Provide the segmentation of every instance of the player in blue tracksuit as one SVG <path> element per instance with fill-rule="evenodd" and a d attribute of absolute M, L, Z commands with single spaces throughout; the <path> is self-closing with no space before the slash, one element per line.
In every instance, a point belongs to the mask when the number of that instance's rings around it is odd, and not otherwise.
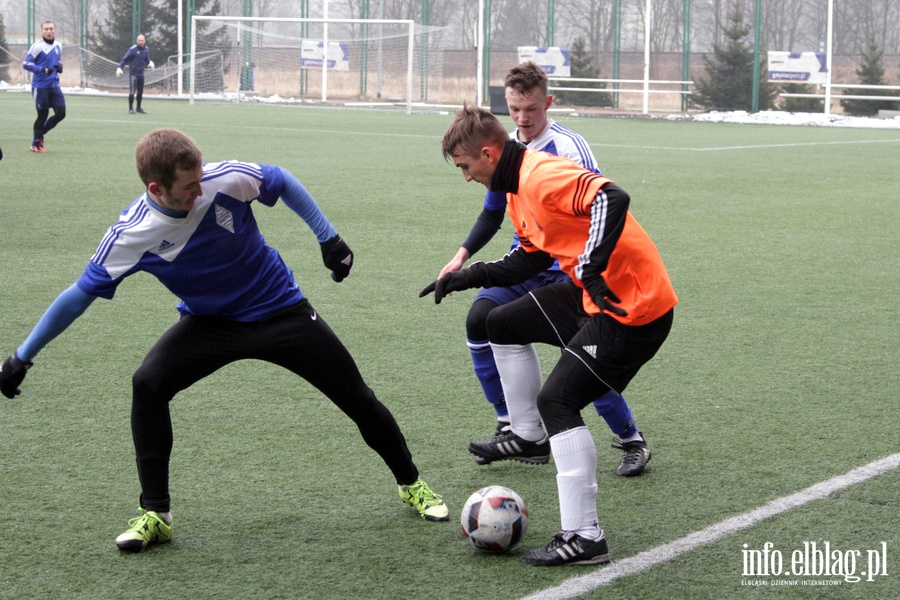
<path fill-rule="evenodd" d="M 448 508 L 420 477 L 397 421 L 364 381 L 350 353 L 305 296 L 278 252 L 264 242 L 251 208 L 254 201 L 271 208 L 279 198 L 307 223 L 321 245 L 323 261 L 338 283 L 349 274 L 354 256 L 302 184 L 282 167 L 233 161 L 202 164 L 200 151 L 189 137 L 171 128 L 148 133 L 136 147 L 137 168 L 147 191 L 134 201 L 107 232 L 79 279 L 52 303 L 27 338 L 0 367 L 0 393 L 13 398 L 38 352 L 74 322 L 97 298 L 112 299 L 123 279 L 142 271 L 153 275 L 181 301 L 177 306 L 182 317 L 156 343 L 132 378 L 132 431 L 141 490 L 139 515 L 115 542 L 122 550 L 139 551 L 151 544 L 170 541 L 172 533 L 168 471 L 173 439 L 169 403 L 175 395 L 228 364 L 241 359 L 257 359 L 280 365 L 310 382 L 355 422 L 365 442 L 380 455 L 397 480 L 400 498 L 428 521 L 448 521 Z"/>
<path fill-rule="evenodd" d="M 511 68 L 505 80 L 506 98 L 510 114 L 517 126 L 510 134 L 510 138 L 522 142 L 529 148 L 568 158 L 584 168 L 600 173 L 595 157 L 583 137 L 549 118 L 546 113 L 552 102 L 546 73 L 531 61 Z M 510 436 L 510 423 L 500 378 L 489 341 L 486 324 L 488 313 L 495 308 L 509 303 L 540 287 L 570 279 L 554 262 L 553 267 L 526 282 L 509 287 L 483 288 L 478 294 L 467 316 L 466 323 L 467 342 L 476 374 L 486 398 L 493 405 L 498 420 L 494 437 Z M 650 450 L 636 424 L 630 408 L 622 395 L 611 391 L 594 402 L 595 409 L 619 438 L 623 457 L 616 474 L 623 476 L 634 476 L 642 473 L 650 457 Z M 439 279 L 448 272 L 460 270 L 469 258 L 485 246 L 500 228 L 503 221 L 507 202 L 505 193 L 488 191 L 482 211 L 467 238 L 454 257 L 440 272 Z M 550 450 L 547 444 L 546 452 L 539 457 L 528 456 L 526 462 L 549 462 Z M 516 449 L 510 445 L 510 460 L 524 460 L 516 455 Z M 484 457 L 477 457 L 478 464 L 486 464 Z M 518 239 L 514 237 L 512 248 L 518 246 Z"/>
<path fill-rule="evenodd" d="M 64 96 L 61 90 L 59 74 L 63 72 L 63 66 L 61 60 L 62 46 L 55 38 L 55 24 L 51 21 L 44 21 L 42 25 L 42 39 L 33 44 L 26 55 L 22 67 L 32 73 L 32 93 L 37 115 L 33 128 L 32 152 L 44 153 L 44 136 L 66 117 L 66 105 Z M 51 107 L 55 113 L 49 117 Z"/>
<path fill-rule="evenodd" d="M 121 77 L 124 68 L 129 68 L 129 114 L 135 114 L 134 103 L 136 98 L 137 113 L 146 114 L 141 106 L 144 86 L 144 72 L 145 68 L 153 69 L 155 65 L 150 58 L 149 50 L 146 46 L 146 37 L 141 33 L 136 39 L 136 44 L 129 48 L 118 65 L 116 75 Z"/>

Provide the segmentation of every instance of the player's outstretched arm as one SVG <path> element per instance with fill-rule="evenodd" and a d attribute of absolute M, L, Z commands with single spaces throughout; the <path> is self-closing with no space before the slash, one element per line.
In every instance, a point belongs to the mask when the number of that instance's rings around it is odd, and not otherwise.
<path fill-rule="evenodd" d="M 68 328 L 90 305 L 97 297 L 83 292 L 74 284 L 61 293 L 45 312 L 21 346 L 4 361 L 0 375 L 0 392 L 9 399 L 20 393 L 19 386 L 24 379 L 26 372 L 33 365 L 32 360 L 42 348 Z"/>
<path fill-rule="evenodd" d="M 435 303 L 439 304 L 444 297 L 452 292 L 481 287 L 507 286 L 522 282 L 547 269 L 553 264 L 554 258 L 543 251 L 527 252 L 519 246 L 499 260 L 487 263 L 475 262 L 467 268 L 445 274 L 420 292 L 419 298 L 435 293 Z"/>
<path fill-rule="evenodd" d="M 331 276 L 334 281 L 340 282 L 348 276 L 353 264 L 354 255 L 349 247 L 338 234 L 311 195 L 295 176 L 285 169 L 281 168 L 284 181 L 281 197 L 282 201 L 305 221 L 315 234 L 319 242 L 324 265 L 332 272 Z"/>

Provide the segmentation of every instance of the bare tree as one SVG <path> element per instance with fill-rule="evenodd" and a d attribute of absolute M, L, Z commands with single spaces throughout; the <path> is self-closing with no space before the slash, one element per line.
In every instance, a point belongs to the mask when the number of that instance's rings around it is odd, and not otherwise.
<path fill-rule="evenodd" d="M 571 32 L 561 38 L 567 44 L 572 44 L 576 38 L 584 38 L 589 49 L 603 73 L 604 69 L 602 55 L 612 52 L 612 48 L 614 36 L 613 27 L 613 10 L 612 3 L 608 0 L 571 0 L 557 5 L 562 19 L 557 19 L 557 23 L 563 22 Z M 556 35 L 556 39 L 560 39 L 560 35 Z"/>
<path fill-rule="evenodd" d="M 809 51 L 818 49 L 818 42 L 811 46 L 809 36 L 802 34 L 801 29 L 804 25 L 804 16 L 807 9 L 807 3 L 802 0 L 795 0 L 789 3 L 782 0 L 765 0 L 763 11 L 763 46 L 769 50 L 790 51 Z"/>
<path fill-rule="evenodd" d="M 69 45 L 76 45 L 80 42 L 79 37 L 81 29 L 80 15 L 82 14 L 81 5 L 81 0 L 49 0 L 37 4 L 40 9 L 36 19 L 37 29 L 33 34 L 40 37 L 40 23 L 45 20 L 52 20 L 56 26 L 56 35 L 69 41 Z M 106 13 L 106 1 L 89 1 L 87 24 L 88 28 L 97 20 L 98 16 L 105 17 Z"/>
<path fill-rule="evenodd" d="M 494 0 L 493 4 L 492 27 L 492 47 L 500 49 L 514 49 L 520 46 L 546 45 L 546 28 L 547 0 Z"/>
<path fill-rule="evenodd" d="M 900 49 L 900 31 L 900 0 L 853 0 L 853 2 L 834 2 L 834 48 L 836 54 L 861 54 L 866 48 L 869 42 L 873 41 L 881 48 L 890 53 L 897 53 Z"/>

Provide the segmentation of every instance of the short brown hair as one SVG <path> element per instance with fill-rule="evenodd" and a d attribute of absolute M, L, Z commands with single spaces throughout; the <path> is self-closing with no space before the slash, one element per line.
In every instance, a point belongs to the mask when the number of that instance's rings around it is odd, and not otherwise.
<path fill-rule="evenodd" d="M 145 135 L 138 143 L 135 154 L 137 170 L 142 181 L 146 186 L 155 181 L 165 190 L 169 190 L 176 180 L 178 169 L 183 171 L 193 169 L 202 163 L 202 152 L 193 140 L 185 134 L 175 129 L 156 129 Z"/>
<path fill-rule="evenodd" d="M 529 61 L 516 66 L 510 69 L 507 74 L 505 81 L 505 87 L 511 88 L 522 94 L 527 96 L 537 87 L 544 96 L 548 95 L 548 76 L 541 68 L 533 62 Z"/>
<path fill-rule="evenodd" d="M 457 111 L 456 117 L 445 133 L 442 140 L 442 150 L 445 160 L 462 155 L 477 155 L 481 148 L 486 145 L 493 145 L 503 148 L 510 138 L 508 133 L 498 119 L 488 111 L 475 106 L 464 104 L 463 108 Z"/>

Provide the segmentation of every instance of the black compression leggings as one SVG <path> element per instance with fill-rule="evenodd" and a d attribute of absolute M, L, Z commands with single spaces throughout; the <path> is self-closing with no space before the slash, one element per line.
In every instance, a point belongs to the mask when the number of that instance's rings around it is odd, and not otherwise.
<path fill-rule="evenodd" d="M 40 137 L 50 131 L 64 119 L 66 115 L 66 107 L 53 107 L 54 115 L 48 119 L 50 108 L 37 109 L 37 118 L 33 127 L 37 138 L 37 133 L 40 132 Z"/>

